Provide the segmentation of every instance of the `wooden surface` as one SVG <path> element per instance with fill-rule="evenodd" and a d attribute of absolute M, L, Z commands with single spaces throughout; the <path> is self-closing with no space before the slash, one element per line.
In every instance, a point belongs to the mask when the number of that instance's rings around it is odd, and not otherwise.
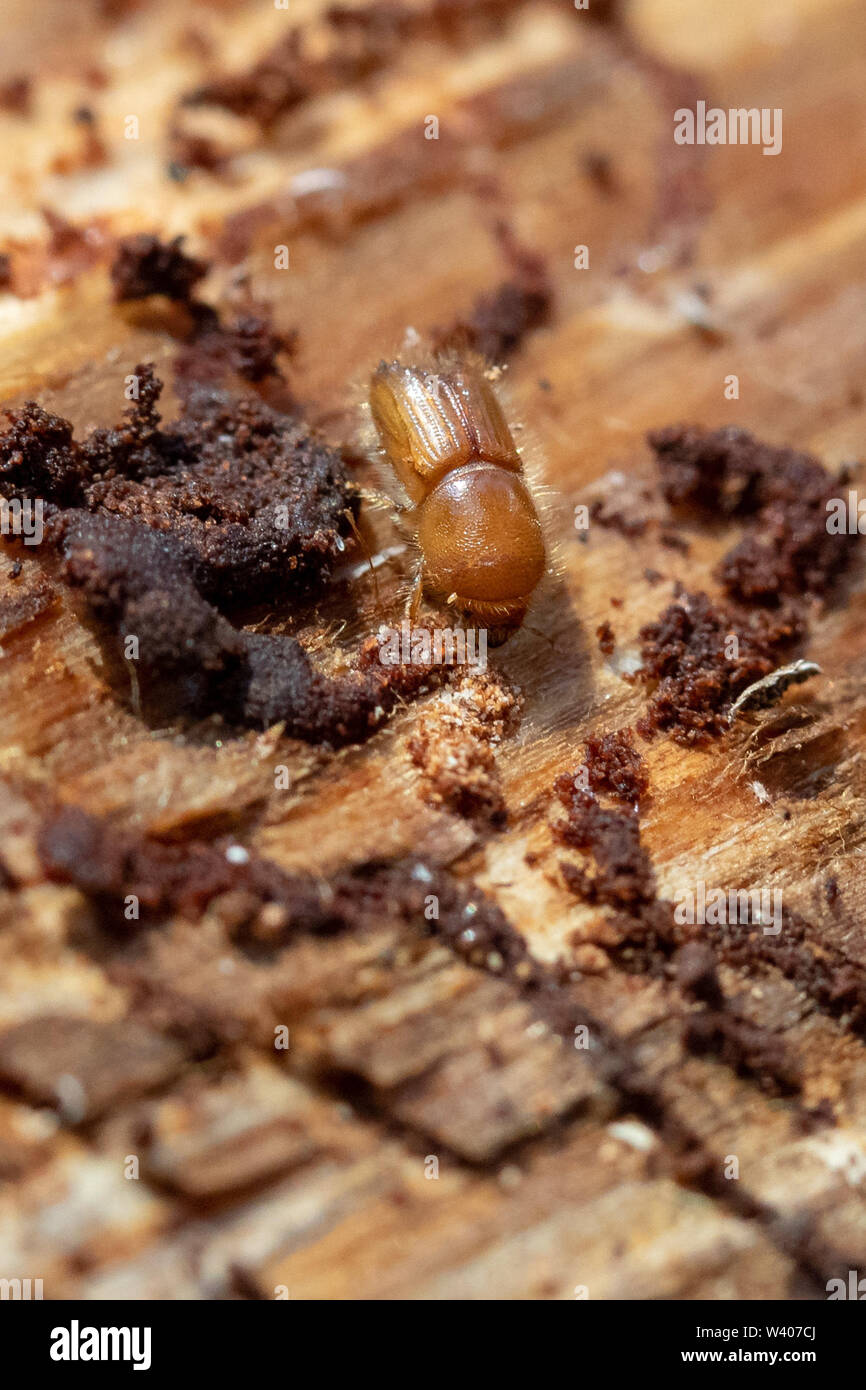
<path fill-rule="evenodd" d="M 496 831 L 427 804 L 405 748 L 421 705 L 407 706 L 367 745 L 336 754 L 265 735 L 149 728 L 106 678 L 100 642 L 65 594 L 29 623 L 6 619 L 0 664 L 3 854 L 21 884 L 0 893 L 0 1033 L 57 1016 L 159 1030 L 160 1007 L 216 1021 L 222 1046 L 209 1061 L 118 1059 L 104 1108 L 83 1118 L 58 1095 L 47 1106 L 10 1083 L 0 1100 L 0 1276 L 42 1276 L 47 1296 L 154 1298 L 426 1298 L 636 1298 L 824 1298 L 824 1283 L 866 1263 L 866 1051 L 859 1035 L 774 966 L 721 970 L 724 987 L 803 1070 L 801 1091 L 781 1100 L 718 1060 L 686 1052 L 680 989 L 606 963 L 606 915 L 565 890 L 549 828 L 551 782 L 577 765 L 586 734 L 634 722 L 646 697 L 618 673 L 640 627 L 664 609 L 675 581 L 716 592 L 712 569 L 737 530 L 688 524 L 689 554 L 596 526 L 582 545 L 570 522 L 577 501 L 656 483 L 645 431 L 675 422 L 744 425 L 766 441 L 814 451 L 831 469 L 862 454 L 866 357 L 866 98 L 861 77 L 866 10 L 841 0 L 693 5 L 683 0 L 634 0 L 619 27 L 596 24 L 565 1 L 504 6 L 500 32 L 450 47 L 434 39 L 405 46 L 372 83 L 312 100 L 268 132 L 232 129 L 249 146 L 224 175 L 165 176 L 174 101 L 212 70 L 244 66 L 295 22 L 315 24 L 321 4 L 144 5 L 100 28 L 88 5 L 10 5 L 19 26 L 2 64 L 36 77 L 34 119 L 1 115 L 0 229 L 32 279 L 25 296 L 0 296 L 0 399 L 36 398 L 86 427 L 118 418 L 125 374 L 146 357 L 167 371 L 176 346 L 165 332 L 109 301 L 110 234 L 140 229 L 189 234 L 193 250 L 215 258 L 209 289 L 215 302 L 240 267 L 299 344 L 289 381 L 308 415 L 338 442 L 357 429 L 357 383 L 414 328 L 423 335 L 450 322 L 509 275 L 493 227 L 505 218 L 522 244 L 544 256 L 554 292 L 551 324 L 527 337 L 505 376 L 525 447 L 552 498 L 556 566 L 522 631 L 492 660 L 523 698 L 522 726 L 495 754 L 509 821 Z M 643 1103 L 606 1077 L 603 1057 L 556 1040 L 514 983 L 469 965 L 435 937 L 413 948 L 389 918 L 358 938 L 296 942 L 265 966 L 227 945 L 215 923 L 162 922 L 134 957 L 88 948 L 86 897 L 43 881 L 34 853 L 34 788 L 137 831 L 180 841 L 224 831 L 285 868 L 322 874 L 411 850 L 491 895 L 541 963 L 570 965 L 569 995 L 641 1076 Z M 803 708 L 807 737 L 749 759 L 757 719 L 697 750 L 661 738 L 643 748 L 652 792 L 640 820 L 662 897 L 700 880 L 727 888 L 776 887 L 808 923 L 808 942 L 866 969 L 864 572 L 858 559 L 827 611 L 816 612 L 806 652 L 823 674 L 785 699 Z M 349 652 L 401 605 L 402 555 L 381 570 L 378 598 L 357 555 L 300 635 Z M 743 145 L 700 151 L 673 145 L 673 108 L 696 101 L 784 109 L 784 145 L 778 158 Z M 91 264 L 52 286 L 38 208 L 47 204 L 79 224 L 96 220 Z M 79 139 L 68 112 L 88 100 L 110 155 L 103 168 L 51 172 L 52 158 Z M 349 193 L 337 207 L 292 196 L 292 177 L 324 166 L 345 172 Z M 689 323 L 682 296 L 699 282 L 712 288 L 713 336 Z M 45 1071 L 64 1076 L 60 1029 L 45 1021 Z M 247 254 L 226 265 L 226 226 L 253 228 Z M 611 187 L 588 176 L 587 155 L 610 157 Z M 610 619 L 618 646 L 606 659 L 593 634 Z M 97 60 L 108 84 L 86 92 L 80 72 Z M 371 521 L 381 547 L 399 543 L 382 515 Z M 274 245 L 290 245 L 290 270 L 273 269 Z M 423 141 L 424 118 L 439 117 L 440 141 Z M 287 1053 L 270 1042 L 280 1024 L 292 1030 Z M 123 139 L 128 114 L 140 116 L 140 140 Z M 574 269 L 575 245 L 590 247 L 590 269 Z M 192 27 L 213 41 L 207 59 L 188 35 Z M 275 766 L 289 767 L 290 790 L 274 790 Z M 123 1176 L 128 1154 L 141 1157 L 139 1181 Z M 724 398 L 727 374 L 739 376 L 739 401 Z M 298 627 L 275 605 L 268 623 Z"/>

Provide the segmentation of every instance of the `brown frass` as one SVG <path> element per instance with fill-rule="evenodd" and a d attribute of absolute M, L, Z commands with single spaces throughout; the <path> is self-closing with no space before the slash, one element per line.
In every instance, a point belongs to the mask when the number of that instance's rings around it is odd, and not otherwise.
<path fill-rule="evenodd" d="M 480 890 L 460 883 L 448 869 L 412 856 L 368 862 L 339 872 L 327 879 L 291 873 L 226 838 L 171 844 L 120 828 L 74 807 L 56 806 L 43 815 L 37 851 L 48 879 L 78 887 L 95 906 L 103 932 L 121 940 L 178 913 L 194 921 L 210 910 L 220 918 L 230 938 L 254 954 L 275 952 L 301 934 L 332 935 L 363 932 L 396 915 L 409 933 L 440 938 L 469 965 L 510 980 L 553 1031 L 573 1040 L 575 1024 L 587 1019 L 559 972 L 539 964 L 500 908 Z M 138 896 L 141 916 L 128 921 L 123 908 L 130 893 Z M 427 910 L 431 893 L 437 900 L 438 916 L 431 920 Z M 593 1024 L 593 1031 L 603 1041 L 605 1028 Z"/>
<path fill-rule="evenodd" d="M 755 1075 L 764 1089 L 772 1093 L 795 1094 L 802 1085 L 802 1068 L 788 1053 L 783 1038 L 770 1030 L 743 1017 L 738 1009 L 736 997 L 726 998 L 719 981 L 717 956 L 707 942 L 694 940 L 680 947 L 673 958 L 673 967 L 677 981 L 686 996 L 701 1006 L 686 1015 L 683 1033 L 683 1044 L 696 1055 L 713 1054 L 738 1073 Z"/>
<path fill-rule="evenodd" d="M 508 818 L 494 750 L 506 734 L 514 731 L 520 719 L 520 697 L 497 675 L 483 671 L 470 671 L 456 677 L 448 690 L 428 702 L 416 720 L 407 742 L 407 751 L 414 766 L 419 770 L 422 796 L 431 805 L 444 808 L 466 818 L 501 827 Z"/>
<path fill-rule="evenodd" d="M 458 318 L 449 328 L 436 330 L 432 336 L 437 349 L 476 352 L 488 362 L 497 363 L 506 360 L 516 352 L 528 334 L 549 321 L 553 294 L 545 281 L 515 279 L 502 284 L 493 292 L 478 299 L 468 316 Z"/>
<path fill-rule="evenodd" d="M 540 254 L 520 241 L 511 225 L 506 220 L 499 220 L 494 227 L 494 235 L 510 277 L 492 291 L 478 297 L 468 314 L 458 316 L 451 326 L 434 330 L 432 336 L 434 344 L 439 350 L 476 353 L 487 361 L 495 364 L 506 360 L 518 350 L 527 336 L 550 321 L 553 303 L 553 288 L 545 258 Z"/>
<path fill-rule="evenodd" d="M 777 968 L 825 1012 L 834 1017 L 844 1016 L 850 1030 L 862 1034 L 866 1028 L 866 971 L 857 959 L 849 958 L 838 947 L 826 942 L 817 950 L 811 939 L 810 924 L 797 912 L 783 907 L 781 929 L 778 935 L 755 931 L 752 923 L 730 923 L 718 940 L 719 959 L 731 965 L 752 969 L 759 963 L 767 963 Z"/>
<path fill-rule="evenodd" d="M 149 920 L 175 913 L 196 920 L 219 895 L 244 893 L 248 912 L 243 922 L 251 922 L 265 904 L 277 904 L 282 910 L 282 930 L 327 930 L 331 923 L 325 892 L 317 892 L 315 881 L 284 873 L 277 865 L 241 851 L 234 859 L 230 840 L 165 843 L 117 827 L 74 806 L 63 806 L 48 814 L 41 828 L 37 849 L 46 874 L 54 881 L 71 883 L 87 894 L 98 908 L 103 926 L 114 934 L 135 932 Z M 123 902 L 130 895 L 136 896 L 143 918 L 130 921 L 123 915 Z"/>
<path fill-rule="evenodd" d="M 729 595 L 742 601 L 777 605 L 785 596 L 824 595 L 851 558 L 851 538 L 827 532 L 827 502 L 838 493 L 840 483 L 812 455 L 763 443 L 741 428 L 728 427 L 713 431 L 674 425 L 651 433 L 648 440 L 655 452 L 665 496 L 674 507 L 696 508 L 710 516 L 744 520 L 747 532 L 721 562 L 719 576 Z"/>
<path fill-rule="evenodd" d="M 554 793 L 567 812 L 566 819 L 552 823 L 553 837 L 560 845 L 589 852 L 595 861 L 593 873 L 563 861 L 560 866 L 569 889 L 588 902 L 602 904 L 635 915 L 655 900 L 655 880 L 649 856 L 641 844 L 638 817 L 633 811 L 603 808 L 592 793 L 582 789 L 573 776 L 562 774 L 554 781 Z"/>
<path fill-rule="evenodd" d="M 721 733 L 728 725 L 727 711 L 738 694 L 778 666 L 779 653 L 803 635 L 802 619 L 791 609 L 751 614 L 714 603 L 705 593 L 684 593 L 653 622 L 640 630 L 642 664 L 636 676 L 653 690 L 646 712 L 635 726 L 643 737 L 652 738 L 657 731 L 669 731 L 674 740 L 684 744 L 703 742 Z"/>
<path fill-rule="evenodd" d="M 609 655 L 614 651 L 616 643 L 615 632 L 609 620 L 603 620 L 596 629 L 596 635 L 600 649 L 604 654 Z"/>
<path fill-rule="evenodd" d="M 297 334 L 282 335 L 273 328 L 269 315 L 263 306 L 251 304 L 231 321 L 226 321 L 208 306 L 193 303 L 190 307 L 195 316 L 194 333 L 175 358 L 176 388 L 179 395 L 185 396 L 198 384 L 223 382 L 227 373 L 234 373 L 245 381 L 258 384 L 270 378 L 285 379 L 277 361 L 280 354 L 293 355 Z"/>
<path fill-rule="evenodd" d="M 295 334 L 284 335 L 274 330 L 266 306 L 249 300 L 230 322 L 213 306 L 193 296 L 194 288 L 210 269 L 208 263 L 188 256 L 182 249 L 182 235 L 165 244 L 153 234 L 140 234 L 121 240 L 110 272 L 116 303 L 142 300 L 154 295 L 164 295 L 185 310 L 184 344 L 175 361 L 177 394 L 185 398 L 199 383 L 220 383 L 230 372 L 255 385 L 271 377 L 284 378 L 277 361 L 279 353 L 292 354 L 295 347 Z"/>
<path fill-rule="evenodd" d="M 315 743 L 339 744 L 363 740 L 378 728 L 396 702 L 445 676 L 419 667 L 380 667 L 376 638 L 369 639 L 350 668 L 331 677 L 315 667 L 296 638 L 236 629 L 196 587 L 190 567 L 170 539 L 146 526 L 117 517 L 93 516 L 77 512 L 64 517 L 64 574 L 68 582 L 84 591 L 95 613 L 113 626 L 120 637 L 136 636 L 139 655 L 135 669 L 142 694 L 163 712 L 203 716 L 218 712 L 227 723 L 263 728 L 282 721 L 286 735 Z"/>
<path fill-rule="evenodd" d="M 32 403 L 7 413 L 12 427 L 0 436 L 0 487 L 5 495 L 41 496 L 54 513 L 63 507 L 142 524 L 162 536 L 165 550 L 185 564 L 197 589 L 219 604 L 265 598 L 275 593 L 296 592 L 326 579 L 350 532 L 349 515 L 355 504 L 341 456 L 312 438 L 302 423 L 266 405 L 258 397 L 234 398 L 213 388 L 191 388 L 180 417 L 164 429 L 156 407 L 162 387 L 149 365 L 139 365 L 134 372 L 138 393 L 118 427 L 94 430 L 83 441 L 75 441 L 70 423 Z"/>
<path fill-rule="evenodd" d="M 518 9 L 526 0 L 435 0 L 416 8 L 393 0 L 376 0 L 362 9 L 338 3 L 325 10 L 321 37 L 326 38 L 325 51 L 313 51 L 301 28 L 293 28 L 246 71 L 222 74 L 184 96 L 183 103 L 189 106 L 211 104 L 253 120 L 265 130 L 310 99 L 366 81 L 392 64 L 409 41 L 424 38 L 456 44 L 478 32 L 497 31 L 507 10 Z"/>
<path fill-rule="evenodd" d="M 116 302 L 128 302 L 160 294 L 178 302 L 189 303 L 194 288 L 208 272 L 207 264 L 188 255 L 182 250 L 184 237 L 179 235 L 166 244 L 153 234 L 141 233 L 121 239 L 110 272 Z"/>
<path fill-rule="evenodd" d="M 634 744 L 633 730 L 628 726 L 602 735 L 593 735 L 587 738 L 585 746 L 584 762 L 590 787 L 597 792 L 606 792 L 621 800 L 632 803 L 638 802 L 648 789 L 649 781 L 641 756 Z"/>
<path fill-rule="evenodd" d="M 302 425 L 253 397 L 237 400 L 209 387 L 192 388 L 180 418 L 164 430 L 156 407 L 161 387 L 148 366 L 138 367 L 139 396 L 118 428 L 95 430 L 82 441 L 75 440 L 70 423 L 32 403 L 10 413 L 11 428 L 0 437 L 0 489 L 6 495 L 39 496 L 47 501 L 47 536 L 61 552 L 65 580 L 85 593 L 95 616 L 111 624 L 120 639 L 136 636 L 139 656 L 133 669 L 142 695 L 164 714 L 220 715 L 230 723 L 263 727 L 282 720 L 289 735 L 315 742 L 339 743 L 365 738 L 377 728 L 397 700 L 437 683 L 438 672 L 412 667 L 383 668 L 378 662 L 375 638 L 362 649 L 351 668 L 331 677 L 316 669 L 296 639 L 236 629 L 220 609 L 242 601 L 306 594 L 327 580 L 344 543 L 356 501 L 339 454 L 310 437 Z"/>

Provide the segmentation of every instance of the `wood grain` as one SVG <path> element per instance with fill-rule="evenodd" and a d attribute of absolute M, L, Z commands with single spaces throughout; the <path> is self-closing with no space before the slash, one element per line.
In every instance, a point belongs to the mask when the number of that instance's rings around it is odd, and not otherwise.
<path fill-rule="evenodd" d="M 109 675 L 102 638 L 62 586 L 32 612 L 14 597 L 52 566 L 27 554 L 20 581 L 0 554 L 2 853 L 19 886 L 0 890 L 0 1275 L 43 1277 L 47 1297 L 200 1298 L 482 1298 L 681 1298 L 810 1298 L 866 1260 L 866 1049 L 854 1026 L 769 962 L 720 970 L 724 989 L 803 1071 L 800 1093 L 781 1100 L 713 1056 L 691 1056 L 682 1038 L 688 1003 L 678 985 L 609 963 L 607 914 L 566 891 L 549 827 L 553 778 L 577 767 L 586 735 L 634 722 L 646 696 L 620 673 L 640 627 L 667 606 L 676 583 L 719 592 L 712 572 L 737 528 L 687 522 L 688 555 L 663 545 L 657 526 L 634 538 L 594 525 L 581 545 L 571 511 L 588 498 L 658 490 L 645 431 L 674 422 L 744 426 L 766 441 L 813 451 L 832 469 L 859 457 L 866 420 L 866 112 L 861 59 L 866 12 L 852 0 L 713 7 L 633 0 L 619 25 L 600 25 L 561 2 L 505 5 L 496 31 L 448 45 L 434 36 L 405 45 L 375 80 L 310 100 L 264 133 L 240 121 L 231 133 L 240 148 L 227 173 L 166 177 L 176 100 L 213 71 L 243 68 L 296 22 L 317 33 L 325 3 L 298 0 L 288 15 L 253 2 L 177 7 L 155 0 L 107 23 L 89 6 L 14 6 L 19 28 L 2 64 L 34 76 L 33 117 L 0 114 L 5 159 L 0 219 L 24 292 L 0 296 L 0 398 L 36 398 L 84 428 L 119 418 L 125 374 L 147 359 L 170 379 L 175 342 L 145 315 L 112 305 L 107 271 L 115 235 L 138 229 L 188 234 L 193 250 L 214 258 L 210 292 L 218 300 L 239 268 L 300 345 L 289 380 L 306 413 L 336 443 L 355 437 L 360 382 L 412 327 L 424 336 L 451 322 L 508 277 L 496 222 L 544 258 L 554 294 L 551 323 L 527 338 L 504 376 L 527 458 L 550 494 L 555 566 L 523 630 L 493 656 L 496 668 L 523 695 L 523 723 L 495 754 L 509 820 L 495 831 L 428 804 L 405 747 L 420 705 L 407 705 L 366 746 L 335 752 L 209 724 L 153 729 Z M 866 605 L 859 557 L 829 605 L 813 614 L 806 654 L 822 675 L 786 694 L 781 709 L 803 711 L 798 731 L 773 734 L 778 709 L 751 715 L 710 746 L 686 749 L 663 738 L 642 747 L 651 786 L 640 824 L 662 897 L 695 883 L 777 889 L 808 924 L 808 948 L 866 968 Z M 570 969 L 568 988 L 600 1043 L 586 1054 L 557 1037 L 514 982 L 465 963 L 444 942 L 408 940 L 396 913 L 358 935 L 296 941 L 265 962 L 228 945 L 217 920 L 167 921 L 132 944 L 98 941 L 86 896 L 45 882 L 35 852 L 40 796 L 78 805 L 127 829 L 178 841 L 226 830 L 283 868 L 325 875 L 374 859 L 417 853 L 498 902 L 539 963 Z M 292 629 L 322 654 L 348 652 L 403 606 L 406 556 L 398 553 L 371 583 L 356 551 L 316 612 L 254 614 L 274 630 Z M 784 149 L 674 146 L 673 108 L 694 102 L 783 108 Z M 124 1027 L 131 1038 L 80 1111 L 67 1078 L 70 1019 L 89 1028 L 74 1081 Z M 59 152 L 78 149 L 69 111 L 88 101 L 109 154 L 104 167 L 51 171 Z M 49 258 L 38 209 L 45 205 L 93 231 L 84 266 Z M 205 1021 L 220 1039 L 213 1055 L 149 1065 L 177 1017 Z M 341 197 L 298 196 L 295 176 L 321 168 L 339 171 Z M 689 320 L 694 285 L 709 287 L 712 335 Z M 374 545 L 400 543 L 386 515 L 368 518 Z M 587 156 L 610 159 L 610 186 L 588 173 Z M 617 639 L 607 658 L 593 634 L 609 618 Z M 613 1053 L 628 1060 L 629 1085 L 605 1069 Z M 88 91 L 80 74 L 96 61 L 106 85 Z M 274 246 L 290 245 L 290 271 L 274 270 Z M 427 114 L 439 116 L 440 141 L 423 140 Z M 290 1028 L 289 1050 L 274 1051 L 274 1028 Z M 140 139 L 123 138 L 127 115 L 139 115 Z M 590 268 L 574 269 L 577 244 L 589 246 Z M 739 400 L 724 397 L 728 374 L 739 376 Z M 128 1154 L 140 1160 L 138 1181 L 123 1176 Z M 275 789 L 275 767 L 288 768 L 290 790 Z"/>

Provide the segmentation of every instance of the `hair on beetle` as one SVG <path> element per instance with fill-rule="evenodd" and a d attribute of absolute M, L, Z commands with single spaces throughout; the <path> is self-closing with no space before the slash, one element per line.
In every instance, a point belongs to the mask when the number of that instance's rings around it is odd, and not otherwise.
<path fill-rule="evenodd" d="M 385 485 L 401 528 L 413 542 L 418 555 L 409 615 L 415 618 L 423 593 L 486 625 L 492 642 L 501 642 L 522 624 L 534 592 L 547 567 L 547 549 L 536 493 L 527 476 L 515 434 L 491 380 L 499 374 L 471 356 L 440 355 L 426 360 L 414 345 L 409 360 L 382 361 L 369 380 L 368 412 L 386 473 Z"/>

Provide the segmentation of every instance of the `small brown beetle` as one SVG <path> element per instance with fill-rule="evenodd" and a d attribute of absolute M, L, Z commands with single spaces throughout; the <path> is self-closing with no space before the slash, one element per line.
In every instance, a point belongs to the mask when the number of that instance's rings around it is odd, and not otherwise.
<path fill-rule="evenodd" d="M 480 367 L 465 364 L 444 370 L 428 370 L 395 362 L 381 364 L 370 381 L 370 409 L 384 455 L 406 492 L 409 504 L 406 511 L 422 555 L 411 612 L 416 613 L 422 589 L 488 624 L 503 637 L 522 624 L 531 596 L 545 570 L 545 545 L 537 509 L 523 474 L 522 463 L 499 401 Z"/>

